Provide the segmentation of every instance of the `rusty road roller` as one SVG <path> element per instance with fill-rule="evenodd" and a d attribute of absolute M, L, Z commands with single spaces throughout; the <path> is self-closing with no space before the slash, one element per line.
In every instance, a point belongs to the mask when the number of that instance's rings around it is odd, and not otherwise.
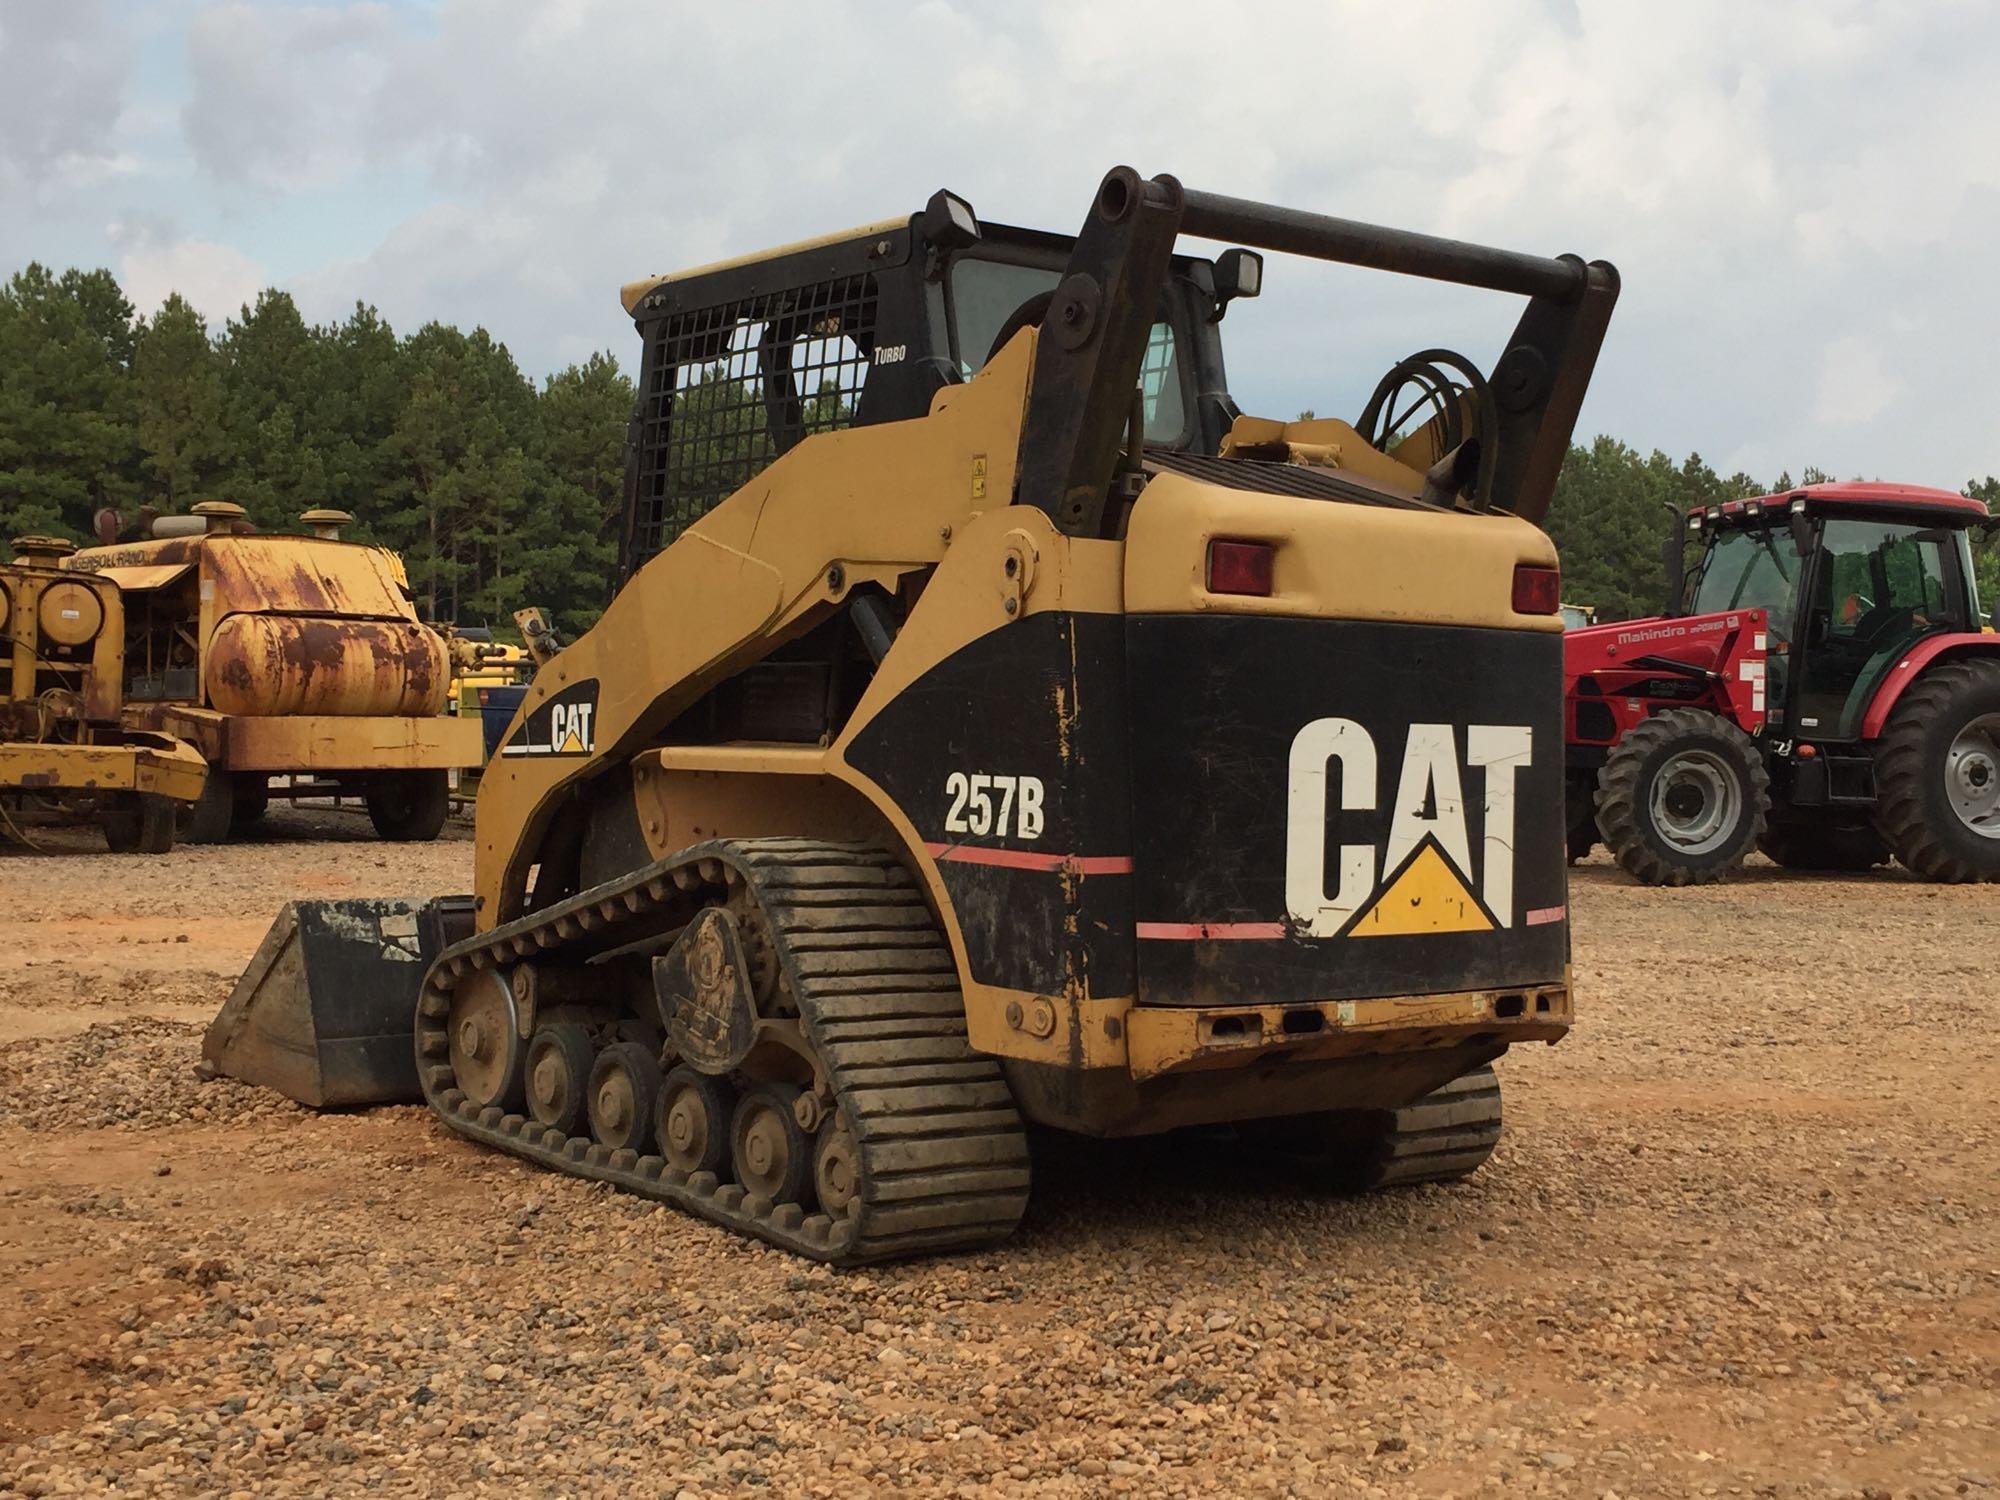
<path fill-rule="evenodd" d="M 280 918 L 207 1039 L 208 1064 L 324 1104 L 422 1096 L 452 1132 L 545 1169 L 612 1184 L 803 1255 L 840 1265 L 984 1245 L 1012 1232 L 1028 1199 L 1028 1123 L 1100 1136 L 1239 1127 L 1345 1189 L 1452 1180 L 1481 1166 L 1501 1132 L 1496 1061 L 1515 1043 L 1556 1041 L 1571 1025 L 1563 806 L 1562 624 L 1555 548 L 1539 529 L 1618 291 L 1609 265 L 1493 250 L 1216 195 L 1118 168 L 1102 180 L 1076 237 L 990 225 L 948 192 L 910 216 L 625 288 L 644 349 L 630 455 L 624 585 L 594 628 L 543 663 L 481 786 L 472 893 L 440 900 L 299 903 Z M 1262 292 L 1264 250 L 1514 293 L 1526 306 L 1491 365 L 1433 347 L 1391 365 L 1354 422 L 1248 416 L 1229 398 L 1220 335 L 1224 313 Z M 1228 244 L 1212 258 L 1182 247 L 1184 236 Z"/>
<path fill-rule="evenodd" d="M 285 777 L 290 795 L 359 795 L 379 836 L 397 841 L 434 839 L 448 814 L 451 772 L 476 769 L 483 755 L 479 725 L 444 713 L 451 669 L 443 639 L 420 621 L 401 584 L 396 557 L 382 548 L 341 539 L 346 512 L 314 509 L 301 518 L 312 534 L 256 533 L 234 503 L 212 499 L 193 506 L 191 515 L 160 517 L 151 539 L 83 549 L 65 564 L 116 582 L 128 604 L 124 722 L 131 728 L 169 733 L 196 746 L 212 770 L 205 790 L 180 821 L 183 840 L 221 842 L 263 816 L 275 777 Z"/>

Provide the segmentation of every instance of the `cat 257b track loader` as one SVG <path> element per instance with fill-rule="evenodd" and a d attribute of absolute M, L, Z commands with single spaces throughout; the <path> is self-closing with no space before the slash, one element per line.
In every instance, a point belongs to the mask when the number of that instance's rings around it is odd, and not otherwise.
<path fill-rule="evenodd" d="M 1610 266 L 1499 252 L 1196 192 L 1120 168 L 1105 177 L 1076 239 L 986 225 L 946 193 L 915 216 L 627 288 L 643 344 L 622 587 L 597 626 L 542 666 L 482 785 L 470 900 L 304 904 L 281 919 L 208 1038 L 210 1064 L 324 1103 L 422 1093 L 452 1131 L 554 1170 L 613 1183 L 806 1255 L 842 1264 L 990 1242 L 1015 1226 L 1029 1189 L 1024 1121 L 1106 1136 L 1241 1122 L 1354 1186 L 1460 1177 L 1486 1158 L 1500 1130 L 1493 1062 L 1515 1041 L 1557 1039 L 1569 1028 L 1559 594 L 1554 547 L 1538 528 L 1617 293 Z M 1209 260 L 1175 252 L 1183 234 L 1524 294 L 1528 306 L 1490 373 L 1437 349 L 1392 368 L 1356 424 L 1243 417 L 1226 391 L 1218 330 L 1227 306 L 1260 290 L 1262 259 L 1242 248 Z"/>

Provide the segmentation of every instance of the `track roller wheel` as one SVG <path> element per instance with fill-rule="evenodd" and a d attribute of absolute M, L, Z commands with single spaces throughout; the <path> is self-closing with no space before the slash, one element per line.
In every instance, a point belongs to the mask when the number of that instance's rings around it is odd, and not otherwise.
<path fill-rule="evenodd" d="M 522 1049 L 515 1023 L 516 1012 L 511 991 L 502 975 L 489 969 L 475 972 L 454 992 L 446 1022 L 449 1062 L 461 1090 L 475 1107 L 496 1106 L 507 1111 L 519 1110 L 522 1092 Z"/>
<path fill-rule="evenodd" d="M 590 1070 L 588 1085 L 588 1114 L 592 1138 L 612 1150 L 644 1151 L 654 1127 L 662 1073 L 653 1050 L 630 1041 L 615 1043 L 600 1052 Z"/>
<path fill-rule="evenodd" d="M 673 1168 L 690 1175 L 704 1172 L 718 1175 L 728 1158 L 731 1103 L 728 1088 L 723 1081 L 682 1064 L 669 1071 L 658 1093 L 656 1108 L 656 1137 L 660 1153 Z"/>
<path fill-rule="evenodd" d="M 585 1028 L 572 1022 L 554 1022 L 538 1028 L 527 1049 L 527 1101 L 530 1114 L 542 1125 L 565 1136 L 578 1135 L 583 1124 L 594 1079 L 594 1050 Z"/>
<path fill-rule="evenodd" d="M 822 1123 L 814 1144 L 813 1175 L 815 1195 L 821 1211 L 836 1219 L 845 1217 L 859 1197 L 860 1181 L 859 1152 L 853 1136 L 835 1113 Z"/>
<path fill-rule="evenodd" d="M 1769 800 L 1769 776 L 1757 744 L 1740 728 L 1718 714 L 1698 709 L 1673 709 L 1654 714 L 1632 728 L 1612 750 L 1599 774 L 1595 817 L 1606 846 L 1628 874 L 1651 886 L 1676 886 L 1711 883 L 1736 870 L 1765 829 Z"/>
<path fill-rule="evenodd" d="M 731 1128 L 731 1157 L 736 1180 L 747 1192 L 775 1203 L 802 1203 L 814 1174 L 814 1148 L 797 1118 L 796 1102 L 801 1091 L 795 1085 L 762 1082 L 747 1090 L 736 1105 Z"/>

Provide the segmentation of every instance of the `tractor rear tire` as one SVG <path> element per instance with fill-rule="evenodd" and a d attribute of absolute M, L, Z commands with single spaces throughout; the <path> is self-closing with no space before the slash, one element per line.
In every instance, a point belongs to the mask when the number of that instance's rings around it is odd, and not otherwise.
<path fill-rule="evenodd" d="M 212 766 L 205 778 L 199 800 L 180 804 L 178 815 L 178 838 L 185 844 L 216 844 L 228 841 L 233 828 L 235 805 L 232 777 L 225 771 Z"/>
<path fill-rule="evenodd" d="M 1945 883 L 2000 882 L 2000 660 L 1976 658 L 1949 661 L 1928 670 L 1896 703 L 1877 745 L 1875 828 L 1901 864 L 1926 879 Z"/>
<path fill-rule="evenodd" d="M 1824 825 L 1813 823 L 1795 823 L 1770 826 L 1757 846 L 1773 862 L 1785 868 L 1799 871 L 1864 872 L 1884 864 L 1891 858 L 1890 850 L 1873 828 L 1866 825 Z"/>
<path fill-rule="evenodd" d="M 1715 882 L 1737 869 L 1765 830 L 1769 801 L 1769 775 L 1757 745 L 1744 731 L 1720 715 L 1701 709 L 1671 709 L 1652 715 L 1631 729 L 1611 751 L 1597 781 L 1596 820 L 1604 842 L 1623 869 L 1645 884 L 1674 887 Z"/>
<path fill-rule="evenodd" d="M 365 796 L 369 817 L 379 837 L 392 842 L 424 842 L 434 840 L 442 829 L 449 807 L 450 791 L 447 772 L 440 770 L 419 770 L 379 774 L 370 780 Z"/>
<path fill-rule="evenodd" d="M 178 806 L 174 799 L 153 793 L 125 793 L 98 816 L 110 852 L 158 854 L 169 852 L 174 845 Z"/>

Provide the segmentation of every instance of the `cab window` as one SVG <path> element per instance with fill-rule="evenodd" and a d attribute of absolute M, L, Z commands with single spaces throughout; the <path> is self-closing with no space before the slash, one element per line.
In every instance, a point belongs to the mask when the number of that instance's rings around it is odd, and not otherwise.
<path fill-rule="evenodd" d="M 984 366 L 994 341 L 1010 316 L 1031 297 L 1053 290 L 1062 277 L 1060 269 L 961 256 L 951 265 L 948 280 L 953 357 L 960 376 L 968 379 Z M 1145 411 L 1145 430 L 1148 441 L 1170 443 L 1182 439 L 1188 422 L 1180 346 L 1171 324 L 1164 319 L 1153 324 L 1139 378 Z"/>

